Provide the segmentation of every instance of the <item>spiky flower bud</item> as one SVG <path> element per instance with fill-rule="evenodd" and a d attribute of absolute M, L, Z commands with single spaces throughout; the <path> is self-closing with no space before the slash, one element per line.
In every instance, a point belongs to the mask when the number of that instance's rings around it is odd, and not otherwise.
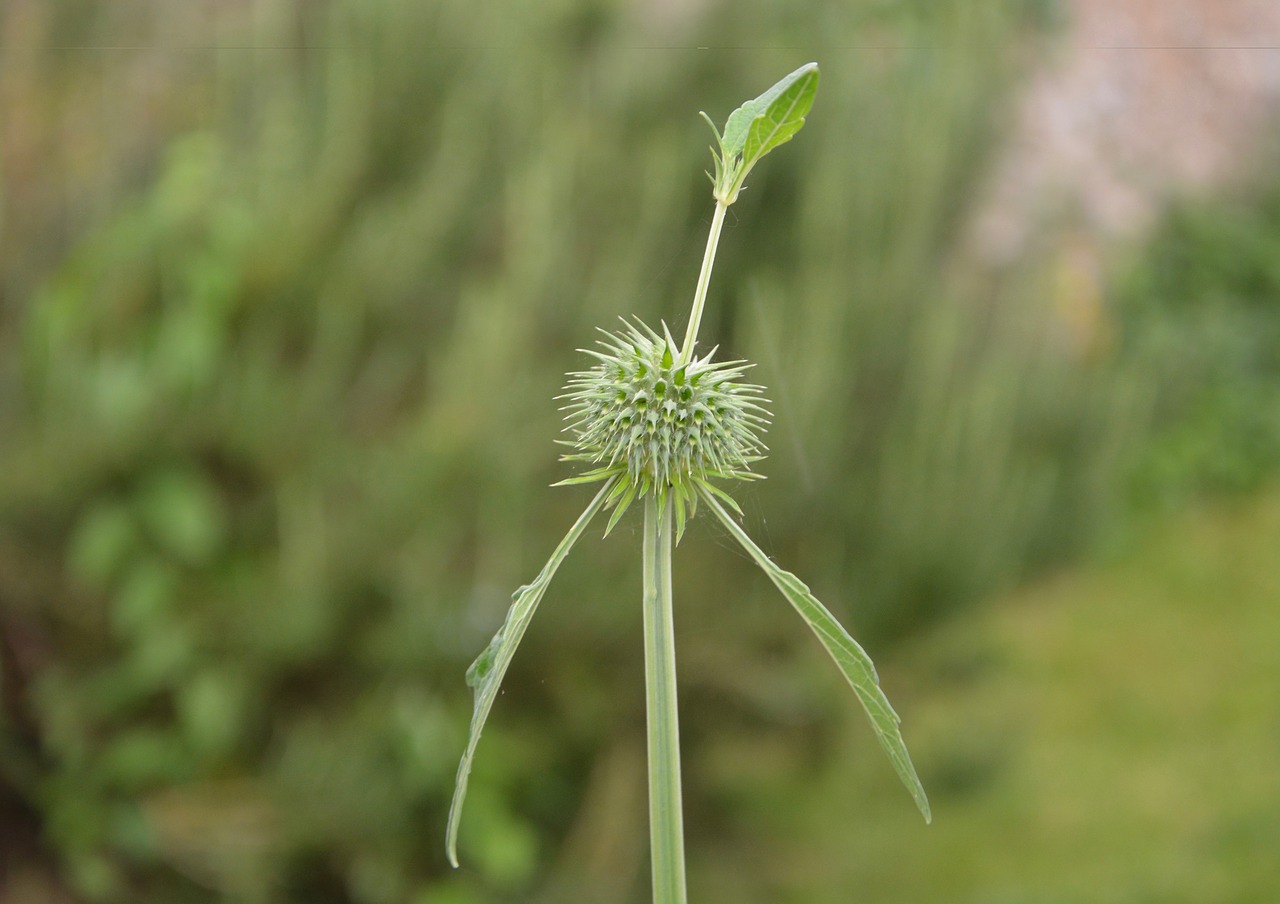
<path fill-rule="evenodd" d="M 700 486 L 723 498 L 723 493 L 707 481 L 717 478 L 755 479 L 749 465 L 761 459 L 766 448 L 760 439 L 770 420 L 758 385 L 736 381 L 751 365 L 743 361 L 711 362 L 715 351 L 681 364 L 666 328 L 662 336 L 638 320 L 617 334 L 605 331 L 600 350 L 582 349 L 600 362 L 590 370 L 570 374 L 563 398 L 571 401 L 565 408 L 575 451 L 563 459 L 589 462 L 596 467 L 563 483 L 582 483 L 610 479 L 617 481 L 609 502 L 616 505 L 610 529 L 634 499 L 654 491 L 662 504 L 673 499 L 679 528 L 696 507 L 696 491 Z"/>

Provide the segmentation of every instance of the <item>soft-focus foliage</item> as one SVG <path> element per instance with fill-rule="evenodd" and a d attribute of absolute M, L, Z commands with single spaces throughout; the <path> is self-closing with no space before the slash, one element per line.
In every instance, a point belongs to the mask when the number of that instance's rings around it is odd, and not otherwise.
<path fill-rule="evenodd" d="M 1257 498 L 1190 508 L 1152 531 L 1143 546 L 1101 565 L 1058 575 L 907 640 L 884 677 L 906 700 L 913 753 L 929 762 L 929 791 L 938 817 L 926 828 L 901 801 L 898 787 L 874 780 L 879 764 L 853 719 L 833 743 L 840 755 L 787 778 L 781 751 L 737 737 L 711 740 L 706 754 L 714 793 L 739 804 L 735 817 L 784 844 L 793 832 L 808 834 L 811 845 L 789 858 L 761 857 L 749 867 L 716 868 L 701 890 L 703 900 L 786 900 L 791 888 L 813 889 L 793 900 L 832 904 L 858 897 L 887 904 L 1021 902 L 1246 902 L 1272 900 L 1280 888 L 1280 863 L 1273 852 L 1280 829 L 1280 774 L 1274 768 L 1280 688 L 1274 641 L 1280 634 L 1280 574 L 1274 553 L 1280 540 L 1280 494 L 1274 488 Z M 827 830 L 809 835 L 817 821 Z"/>
<path fill-rule="evenodd" d="M 479 757 L 461 842 L 470 869 L 450 874 L 443 859 L 443 822 L 471 702 L 462 673 L 586 501 L 586 489 L 546 489 L 571 472 L 555 460 L 561 420 L 552 399 L 597 327 L 624 315 L 677 322 L 687 310 L 710 209 L 702 108 L 721 120 L 746 87 L 822 53 L 822 111 L 796 145 L 755 175 L 728 219 L 702 340 L 757 362 L 776 414 L 765 481 L 740 494 L 754 533 L 873 647 L 1084 546 L 1108 514 L 1123 457 L 1144 433 L 1138 402 L 1158 394 L 1126 357 L 1080 356 L 1046 314 L 1036 273 L 987 286 L 956 277 L 955 243 L 1002 97 L 1042 3 L 812 2 L 803 15 L 783 4 L 484 4 L 459 0 L 132 4 L 18 2 L 1 7 L 5 92 L 0 259 L 0 780 L 0 810 L 83 901 L 475 904 L 506 900 L 628 902 L 644 896 L 643 706 L 636 542 L 585 536 L 590 553 L 566 565 L 513 665 Z M 812 851 L 793 783 L 850 765 L 831 727 L 856 716 L 808 638 L 771 589 L 733 558 L 722 529 L 705 516 L 689 526 L 676 576 L 693 887 L 714 901 L 712 883 Z M 732 901 L 849 901 L 858 879 L 819 871 L 783 886 L 738 882 Z M 1273 284 L 1275 227 L 1232 225 L 1259 250 L 1241 266 L 1210 222 L 1186 241 L 1210 241 L 1260 300 Z M 1272 358 L 1238 370 L 1226 350 L 1256 334 L 1234 301 L 1209 361 L 1268 404 Z M 1229 391 L 1195 389 L 1224 418 L 1259 423 L 1264 458 L 1273 454 L 1275 426 Z M 862 727 L 875 778 L 915 818 Z M 943 763 L 918 758 L 925 783 Z"/>
<path fill-rule="evenodd" d="M 1160 379 L 1154 433 L 1139 470 L 1137 488 L 1144 503 L 1168 506 L 1206 490 L 1237 493 L 1256 490 L 1280 471 L 1280 186 L 1247 198 L 1182 203 L 1172 212 L 1157 235 L 1120 281 L 1117 302 L 1126 341 L 1135 356 L 1145 356 Z"/>

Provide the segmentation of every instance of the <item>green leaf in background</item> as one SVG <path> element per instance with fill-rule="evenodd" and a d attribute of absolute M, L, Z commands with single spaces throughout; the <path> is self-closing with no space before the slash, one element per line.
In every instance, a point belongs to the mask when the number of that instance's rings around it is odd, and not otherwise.
<path fill-rule="evenodd" d="M 159 547 L 182 562 L 195 566 L 206 565 L 214 559 L 227 537 L 226 515 L 216 489 L 199 470 L 184 468 L 165 469 L 150 478 L 141 488 L 138 500 L 139 517 Z"/>
<path fill-rule="evenodd" d="M 105 590 L 115 578 L 138 544 L 138 530 L 132 513 L 126 504 L 113 499 L 105 499 L 91 506 L 76 524 L 68 545 L 68 566 L 72 574 L 89 586 L 98 590 Z"/>
<path fill-rule="evenodd" d="M 826 649 L 863 704 L 878 738 L 902 781 L 912 795 L 926 822 L 931 821 L 931 811 L 925 792 L 912 763 L 899 727 L 900 719 L 881 689 L 873 662 L 865 651 L 845 630 L 835 618 L 795 575 L 777 566 L 750 538 L 711 493 L 703 492 L 703 498 L 733 535 L 800 614 Z"/>
<path fill-rule="evenodd" d="M 561 564 L 594 517 L 603 507 L 614 484 L 614 480 L 608 480 L 562 540 L 533 582 L 520 588 L 513 596 L 513 603 L 501 627 L 486 648 L 467 670 L 466 681 L 475 691 L 475 702 L 467 746 L 459 764 L 447 825 L 446 847 L 449 860 L 454 867 L 458 866 L 456 848 L 459 822 L 474 754 L 486 720 L 499 691 L 503 677 L 547 587 Z"/>

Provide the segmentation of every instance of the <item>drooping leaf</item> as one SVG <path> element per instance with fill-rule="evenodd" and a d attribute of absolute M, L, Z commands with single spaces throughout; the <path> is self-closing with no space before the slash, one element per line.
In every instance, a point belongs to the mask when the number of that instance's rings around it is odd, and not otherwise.
<path fill-rule="evenodd" d="M 830 655 L 864 706 L 878 739 L 903 783 L 911 794 L 926 821 L 931 821 L 931 813 L 926 794 L 913 766 L 899 727 L 900 720 L 880 687 L 878 676 L 871 659 L 863 649 L 844 629 L 835 618 L 795 575 L 777 566 L 754 542 L 718 501 L 715 495 L 704 491 L 703 498 L 731 533 L 804 619 Z"/>
<path fill-rule="evenodd" d="M 475 702 L 467 745 L 459 765 L 454 793 L 449 813 L 446 836 L 446 850 L 452 866 L 458 867 L 456 848 L 459 823 L 474 755 L 485 723 L 498 693 L 504 675 L 544 593 L 559 567 L 596 514 L 602 509 L 614 482 L 610 479 L 600 490 L 562 540 L 533 582 L 520 588 L 513 596 L 513 603 L 501 627 L 486 648 L 467 670 L 466 683 L 475 690 Z"/>

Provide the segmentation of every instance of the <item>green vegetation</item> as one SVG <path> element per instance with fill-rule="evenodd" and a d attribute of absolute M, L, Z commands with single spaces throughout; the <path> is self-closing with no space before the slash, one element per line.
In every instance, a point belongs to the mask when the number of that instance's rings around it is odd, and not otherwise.
<path fill-rule="evenodd" d="M 1280 494 L 1273 487 L 1258 499 L 1198 506 L 1153 530 L 1140 547 L 1105 564 L 1050 577 L 965 617 L 942 623 L 904 645 L 885 675 L 910 709 L 913 747 L 924 767 L 939 818 L 926 832 L 901 811 L 891 789 L 846 775 L 849 762 L 868 775 L 874 766 L 871 747 L 851 720 L 843 720 L 831 765 L 770 789 L 775 795 L 801 795 L 806 819 L 824 821 L 824 832 L 798 862 L 772 864 L 750 878 L 815 904 L 845 901 L 855 892 L 880 902 L 1090 901 L 1239 902 L 1270 899 L 1280 887 L 1274 840 L 1280 832 L 1280 777 L 1274 769 L 1280 699 L 1274 644 L 1280 633 L 1280 575 L 1274 554 L 1280 539 Z M 731 776 L 714 793 L 729 794 L 759 768 L 739 759 L 732 770 L 708 769 L 706 774 Z M 732 866 L 713 881 L 732 882 Z"/>
<path fill-rule="evenodd" d="M 1149 362 L 1148 367 L 1159 375 L 1153 435 L 1143 456 L 1136 487 L 1143 506 L 1174 507 L 1201 493 L 1241 493 L 1257 490 L 1280 472 L 1280 185 L 1273 184 L 1247 197 L 1182 202 L 1173 209 L 1148 247 L 1130 264 L 1117 284 L 1117 308 L 1128 353 Z"/>

